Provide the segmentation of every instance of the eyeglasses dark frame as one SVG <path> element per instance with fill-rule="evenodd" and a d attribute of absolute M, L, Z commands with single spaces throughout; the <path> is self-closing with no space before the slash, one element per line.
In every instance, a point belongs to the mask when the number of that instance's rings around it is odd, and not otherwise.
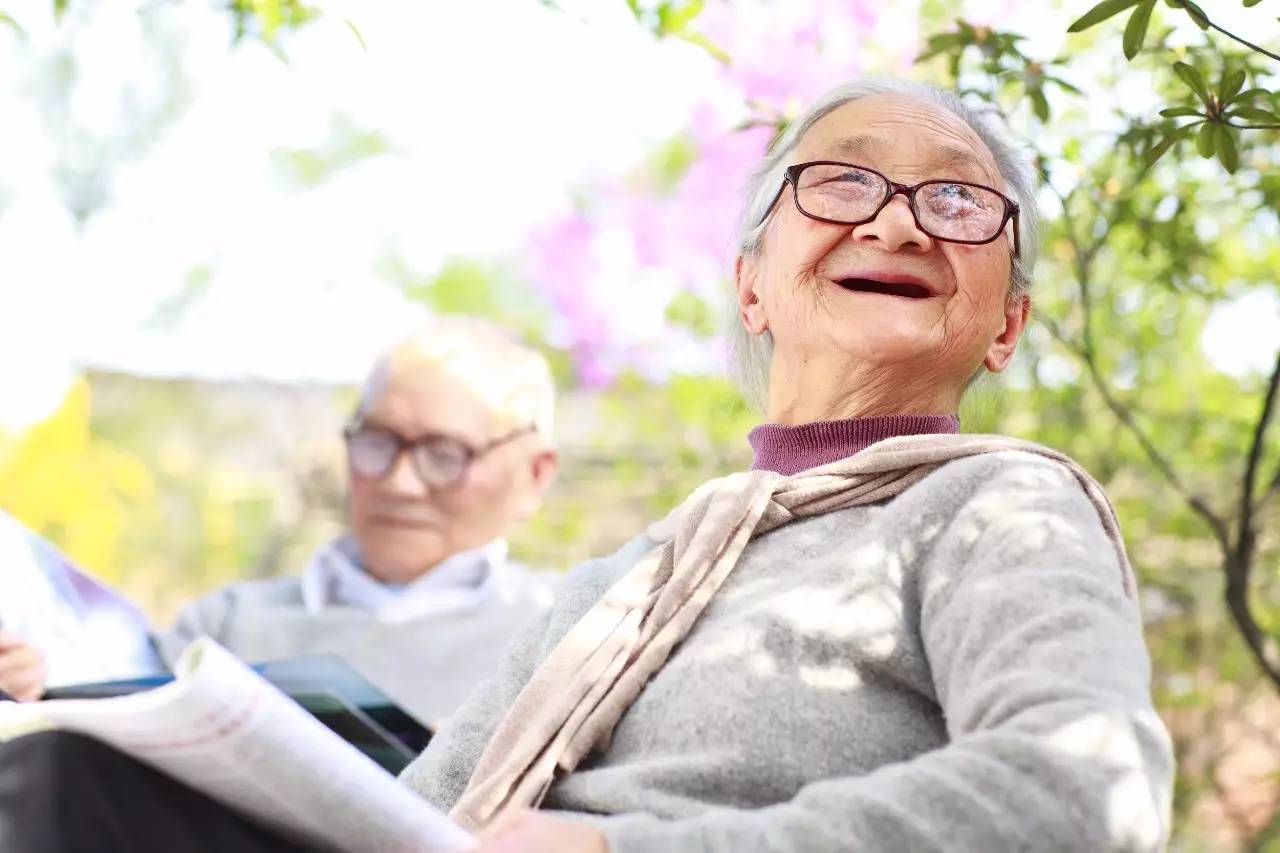
<path fill-rule="evenodd" d="M 931 179 L 912 185 L 908 185 L 897 182 L 875 169 L 866 166 L 839 161 L 819 160 L 796 164 L 787 168 L 778 191 L 758 223 L 757 227 L 765 222 L 772 213 L 788 184 L 792 187 L 795 206 L 802 215 L 814 220 L 832 224 L 857 226 L 875 220 L 896 194 L 901 194 L 905 196 L 918 229 L 932 238 L 946 242 L 970 245 L 981 245 L 993 242 L 1000 237 L 1010 220 L 1014 220 L 1014 257 L 1020 256 L 1020 238 L 1017 224 L 1021 206 L 996 188 L 975 182 L 951 179 Z M 991 238 L 980 240 L 964 240 L 937 235 L 922 224 L 916 206 L 916 194 L 921 188 L 937 184 L 959 185 L 972 187 L 992 192 L 1004 202 L 1004 211 L 1000 225 Z M 869 217 L 856 221 L 838 220 L 815 215 L 805 210 L 799 200 L 799 177 L 806 168 L 820 165 L 843 166 L 858 169 L 876 175 L 884 181 L 888 188 L 884 198 Z"/>
<path fill-rule="evenodd" d="M 526 425 L 476 447 L 456 436 L 443 433 L 426 434 L 410 441 L 391 429 L 374 424 L 368 424 L 362 417 L 356 416 L 344 427 L 342 433 L 350 455 L 350 443 L 359 434 L 367 430 L 389 437 L 395 444 L 395 450 L 385 468 L 380 473 L 369 474 L 356 470 L 356 474 L 367 479 L 382 480 L 389 476 L 395 469 L 403 453 L 409 452 L 414 471 L 422 482 L 432 488 L 447 490 L 455 489 L 464 481 L 471 466 L 481 457 L 499 447 L 537 429 L 535 424 Z M 463 449 L 464 457 L 458 474 L 449 479 L 439 480 L 429 475 L 415 450 L 420 447 L 425 447 L 444 440 Z"/>

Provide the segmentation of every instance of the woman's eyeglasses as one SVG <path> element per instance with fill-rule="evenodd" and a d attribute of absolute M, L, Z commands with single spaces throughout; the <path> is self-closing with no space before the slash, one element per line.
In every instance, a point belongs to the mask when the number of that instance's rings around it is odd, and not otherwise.
<path fill-rule="evenodd" d="M 998 238 L 1009 221 L 1014 220 L 1014 255 L 1021 254 L 1017 226 L 1019 205 L 992 187 L 957 180 L 929 180 L 913 185 L 900 184 L 871 168 L 834 161 L 811 161 L 786 168 L 783 183 L 757 226 L 766 220 L 790 183 L 797 210 L 811 219 L 834 224 L 860 225 L 874 220 L 895 194 L 905 195 L 918 228 L 935 239 L 962 244 L 986 244 Z"/>

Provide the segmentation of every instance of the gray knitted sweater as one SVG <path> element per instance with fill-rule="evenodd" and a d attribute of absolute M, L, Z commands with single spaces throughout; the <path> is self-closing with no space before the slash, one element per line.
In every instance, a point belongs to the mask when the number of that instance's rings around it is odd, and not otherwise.
<path fill-rule="evenodd" d="M 1012 451 L 952 461 L 891 501 L 797 521 L 754 540 L 690 634 L 623 716 L 608 748 L 553 784 L 543 807 L 577 813 L 602 828 L 614 853 L 649 851 L 1083 851 L 1160 849 L 1166 839 L 1173 770 L 1169 738 L 1150 702 L 1149 665 L 1135 603 L 1125 595 L 1119 563 L 1090 502 L 1065 470 L 1045 459 Z M 457 800 L 490 734 L 537 664 L 583 613 L 653 544 L 642 536 L 611 557 L 580 566 L 562 584 L 555 607 L 509 645 L 496 677 L 482 684 L 401 779 L 445 810 Z"/>
<path fill-rule="evenodd" d="M 508 563 L 496 570 L 503 575 L 493 594 L 464 607 L 396 622 L 382 621 L 373 612 L 349 606 L 329 606 L 319 612 L 310 612 L 304 605 L 301 577 L 296 576 L 232 584 L 208 594 L 184 609 L 171 629 L 155 635 L 156 645 L 170 666 L 190 642 L 200 636 L 211 637 L 241 659 L 252 662 L 286 659 L 300 655 L 333 654 L 341 657 L 419 720 L 433 727 L 443 721 L 497 665 L 502 648 L 521 627 L 545 612 L 552 595 L 547 577 Z"/>

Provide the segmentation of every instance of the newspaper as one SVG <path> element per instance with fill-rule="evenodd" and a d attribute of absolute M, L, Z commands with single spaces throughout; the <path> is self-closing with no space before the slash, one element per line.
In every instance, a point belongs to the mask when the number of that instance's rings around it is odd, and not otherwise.
<path fill-rule="evenodd" d="M 104 699 L 46 701 L 27 704 L 0 702 L 0 741 L 49 727 L 91 735 L 224 803 L 304 841 L 344 851 L 394 851 L 398 853 L 453 853 L 477 846 L 472 837 L 210 639 L 202 637 L 187 648 L 176 665 L 174 681 L 148 691 Z"/>

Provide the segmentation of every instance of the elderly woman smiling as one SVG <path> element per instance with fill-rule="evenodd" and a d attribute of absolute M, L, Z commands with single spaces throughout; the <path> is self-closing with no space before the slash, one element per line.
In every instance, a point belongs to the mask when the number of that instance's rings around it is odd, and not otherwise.
<path fill-rule="evenodd" d="M 844 87 L 819 100 L 772 149 L 750 188 L 735 278 L 740 367 L 759 380 L 770 423 L 753 431 L 754 469 L 709 483 L 619 553 L 571 572 L 552 611 L 513 643 L 497 676 L 475 693 L 402 778 L 422 795 L 482 832 L 487 851 L 1155 850 L 1165 843 L 1172 771 L 1169 741 L 1148 696 L 1149 670 L 1130 570 L 1110 505 L 1094 481 L 1067 458 L 1036 445 L 993 436 L 959 436 L 955 411 L 974 376 L 1007 367 L 1026 322 L 1035 221 L 1030 172 L 996 125 L 944 91 L 883 80 Z"/>

